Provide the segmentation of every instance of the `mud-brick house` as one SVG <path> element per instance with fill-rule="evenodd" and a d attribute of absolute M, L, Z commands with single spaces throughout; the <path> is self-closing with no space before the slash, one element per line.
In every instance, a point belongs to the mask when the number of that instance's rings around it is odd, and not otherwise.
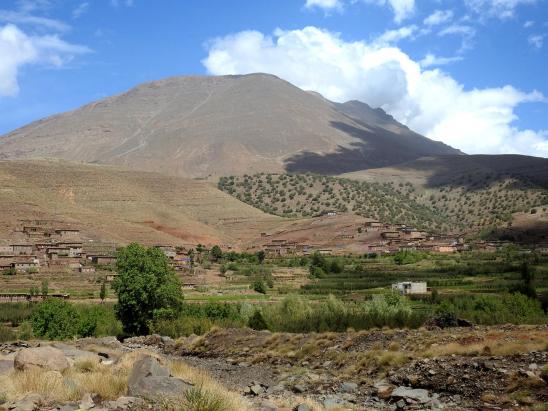
<path fill-rule="evenodd" d="M 19 272 L 24 272 L 34 270 L 38 270 L 39 266 L 39 260 L 34 258 L 28 258 L 30 259 L 20 260 L 16 261 L 12 263 L 12 268 Z"/>
<path fill-rule="evenodd" d="M 0 245 L 0 255 L 13 255 L 13 247 L 10 245 Z"/>
<path fill-rule="evenodd" d="M 93 263 L 99 265 L 112 265 L 116 263 L 116 257 L 112 256 L 107 256 L 91 255 L 93 256 L 88 256 L 88 259 Z"/>
<path fill-rule="evenodd" d="M 400 237 L 400 233 L 397 231 L 385 231 L 381 232 L 381 237 L 384 239 L 390 240 L 391 239 L 399 239 Z"/>
<path fill-rule="evenodd" d="M 16 260 L 16 256 L 14 255 L 0 255 L 0 266 L 11 266 L 11 263 L 15 261 Z"/>
<path fill-rule="evenodd" d="M 83 273 L 95 273 L 96 270 L 95 267 L 91 266 L 81 266 L 78 268 L 78 272 Z"/>
<path fill-rule="evenodd" d="M 48 262 L 50 266 L 65 267 L 67 267 L 73 269 L 79 269 L 81 265 L 81 261 L 80 257 L 73 257 L 66 255 L 57 255 L 57 257 L 53 259 Z"/>
<path fill-rule="evenodd" d="M 366 231 L 380 231 L 383 227 L 383 223 L 382 223 L 379 221 L 369 221 L 364 224 Z"/>
<path fill-rule="evenodd" d="M 160 249 L 165 255 L 167 257 L 170 259 L 174 259 L 176 257 L 177 253 L 175 247 L 170 245 L 156 245 L 153 247 Z"/>
<path fill-rule="evenodd" d="M 24 243 L 26 244 L 13 244 L 11 245 L 13 252 L 14 255 L 31 255 L 33 252 L 33 246 L 32 244 L 28 244 Z"/>
<path fill-rule="evenodd" d="M 55 232 L 57 236 L 61 239 L 78 239 L 80 236 L 80 232 L 78 229 L 74 229 L 65 228 L 61 229 L 56 229 Z"/>

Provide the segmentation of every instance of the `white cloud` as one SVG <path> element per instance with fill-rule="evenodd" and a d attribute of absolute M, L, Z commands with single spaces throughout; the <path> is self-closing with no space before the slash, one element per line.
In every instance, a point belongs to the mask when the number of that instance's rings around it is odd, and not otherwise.
<path fill-rule="evenodd" d="M 523 26 L 525 28 L 529 28 L 533 26 L 534 26 L 535 22 L 530 20 L 529 20 L 525 22 Z"/>
<path fill-rule="evenodd" d="M 538 92 L 523 92 L 511 86 L 468 90 L 449 75 L 437 69 L 426 70 L 397 47 L 388 47 L 362 41 L 346 42 L 336 34 L 314 27 L 307 27 L 300 30 L 285 31 L 277 30 L 272 37 L 256 31 L 246 31 L 216 39 L 209 44 L 209 56 L 202 61 L 209 73 L 214 75 L 260 72 L 273 73 L 304 89 L 314 90 L 335 101 L 358 99 L 384 109 L 409 127 L 436 140 L 442 141 L 470 153 L 519 153 L 548 156 L 545 131 L 521 130 L 513 124 L 516 119 L 515 108 L 522 103 L 544 101 L 544 97 Z"/>
<path fill-rule="evenodd" d="M 132 7 L 134 4 L 134 0 L 110 0 L 110 2 L 111 6 L 116 7 L 124 6 L 127 7 Z"/>
<path fill-rule="evenodd" d="M 317 8 L 322 9 L 325 11 L 338 10 L 342 10 L 343 6 L 342 0 L 306 0 L 305 7 L 309 9 Z"/>
<path fill-rule="evenodd" d="M 528 43 L 533 47 L 536 49 L 540 49 L 543 47 L 544 39 L 545 35 L 539 34 L 535 34 L 537 35 L 532 35 L 528 37 Z"/>
<path fill-rule="evenodd" d="M 18 94 L 19 88 L 17 80 L 19 71 L 22 66 L 33 64 L 44 64 L 58 67 L 63 65 L 72 59 L 74 55 L 89 52 L 89 48 L 82 46 L 68 43 L 61 39 L 56 35 L 32 36 L 26 34 L 16 26 L 12 24 L 0 27 L 0 55 L 3 57 L 0 60 L 0 96 L 14 96 Z"/>
<path fill-rule="evenodd" d="M 18 11 L 0 10 L 0 22 L 17 24 L 18 25 L 26 25 L 39 26 L 48 29 L 58 31 L 67 31 L 70 27 L 66 24 L 58 20 L 43 17 L 35 16 L 31 15 L 26 12 Z"/>
<path fill-rule="evenodd" d="M 436 10 L 426 18 L 424 19 L 423 23 L 428 26 L 434 26 L 449 22 L 453 17 L 453 11 L 449 10 Z"/>
<path fill-rule="evenodd" d="M 410 17 L 414 14 L 415 10 L 415 0 L 361 0 L 367 3 L 378 4 L 376 5 L 382 6 L 389 5 L 392 9 L 394 13 L 394 20 L 396 23 L 400 23 L 404 20 Z"/>
<path fill-rule="evenodd" d="M 450 64 L 464 59 L 460 56 L 446 57 L 442 57 L 429 53 L 419 62 L 422 68 L 425 68 Z"/>
<path fill-rule="evenodd" d="M 418 28 L 414 25 L 410 25 L 412 26 L 407 26 L 399 28 L 400 29 L 389 30 L 383 33 L 383 34 L 376 38 L 374 42 L 379 45 L 386 45 L 390 44 L 395 43 L 403 39 L 412 38 Z"/>
<path fill-rule="evenodd" d="M 89 3 L 87 2 L 83 2 L 74 9 L 72 13 L 72 17 L 76 19 L 77 18 L 78 18 L 87 12 L 89 8 Z"/>
<path fill-rule="evenodd" d="M 482 17 L 495 17 L 501 19 L 501 20 L 511 18 L 515 16 L 515 12 L 518 7 L 522 5 L 536 4 L 537 0 L 464 0 L 465 5 L 471 10 Z"/>

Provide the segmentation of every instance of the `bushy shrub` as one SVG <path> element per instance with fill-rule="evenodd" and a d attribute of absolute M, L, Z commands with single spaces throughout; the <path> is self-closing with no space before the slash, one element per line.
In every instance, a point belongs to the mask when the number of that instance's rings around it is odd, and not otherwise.
<path fill-rule="evenodd" d="M 403 250 L 405 251 L 400 251 L 394 254 L 394 262 L 399 265 L 412 264 L 420 261 L 427 256 L 423 253 L 413 251 Z"/>
<path fill-rule="evenodd" d="M 248 325 L 251 328 L 255 330 L 264 330 L 268 328 L 268 326 L 260 310 L 255 310 L 254 314 L 249 318 Z"/>
<path fill-rule="evenodd" d="M 15 334 L 11 328 L 0 324 L 0 343 L 12 341 L 16 339 L 16 338 Z"/>
<path fill-rule="evenodd" d="M 32 317 L 32 323 L 33 333 L 37 336 L 53 340 L 60 340 L 72 338 L 78 334 L 79 322 L 79 318 L 78 313 L 71 304 L 63 300 L 50 298 L 40 303 Z"/>
<path fill-rule="evenodd" d="M 438 306 L 437 313 L 451 313 L 460 318 L 463 318 L 477 324 L 481 324 L 490 325 L 508 323 L 519 324 L 530 324 L 545 323 L 548 319 L 542 309 L 539 301 L 518 293 L 508 294 L 490 295 L 473 295 L 459 296 L 446 299 Z"/>
<path fill-rule="evenodd" d="M 251 288 L 255 291 L 262 294 L 266 294 L 267 290 L 267 288 L 265 284 L 262 280 L 256 280 L 251 284 Z"/>

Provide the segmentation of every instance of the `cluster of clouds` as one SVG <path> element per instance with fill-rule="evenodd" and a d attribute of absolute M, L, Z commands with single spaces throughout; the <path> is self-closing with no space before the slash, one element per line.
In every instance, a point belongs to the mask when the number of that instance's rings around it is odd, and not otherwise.
<path fill-rule="evenodd" d="M 72 29 L 69 25 L 61 21 L 54 19 L 37 15 L 37 12 L 41 12 L 51 7 L 51 2 L 47 0 L 19 0 L 17 10 L 0 10 L 0 63 L 0 96 L 16 96 L 19 92 L 18 77 L 21 69 L 27 65 L 40 65 L 48 67 L 61 67 L 72 61 L 75 56 L 91 52 L 89 48 L 85 46 L 71 43 L 62 39 L 62 35 Z M 72 15 L 76 18 L 83 13 L 86 6 L 78 7 Z"/>
<path fill-rule="evenodd" d="M 306 27 L 302 29 L 285 31 L 278 29 L 270 36 L 257 31 L 244 31 L 216 39 L 209 44 L 208 55 L 202 62 L 209 73 L 216 75 L 267 72 L 277 75 L 304 89 L 317 91 L 329 99 L 338 102 L 356 99 L 366 102 L 374 107 L 381 107 L 410 128 L 433 139 L 447 143 L 468 153 L 517 153 L 548 156 L 548 130 L 538 131 L 518 128 L 514 125 L 517 105 L 530 102 L 546 102 L 545 97 L 537 91 L 525 92 L 509 85 L 499 87 L 476 89 L 467 89 L 448 74 L 436 68 L 430 68 L 438 57 L 429 54 L 423 61 L 415 61 L 398 47 L 376 39 L 372 41 L 346 41 L 338 34 L 316 27 Z M 447 17 L 440 13 L 428 19 L 431 25 Z"/>
<path fill-rule="evenodd" d="M 65 22 L 55 19 L 43 16 L 43 14 L 55 6 L 55 2 L 51 0 L 18 0 L 16 10 L 0 10 L 0 98 L 4 96 L 17 96 L 19 92 L 18 79 L 20 72 L 25 66 L 34 65 L 57 68 L 68 65 L 76 56 L 92 52 L 87 46 L 72 43 L 63 39 L 63 36 L 70 32 L 72 27 Z M 72 18 L 77 19 L 87 13 L 91 5 L 91 1 L 83 1 L 76 5 L 72 12 Z M 110 0 L 110 6 L 115 8 L 130 7 L 134 6 L 134 0 Z"/>
<path fill-rule="evenodd" d="M 305 7 L 309 9 L 321 9 L 326 12 L 335 11 L 342 12 L 344 8 L 361 2 L 381 6 L 389 6 L 393 12 L 395 22 L 400 23 L 404 20 L 414 15 L 416 11 L 416 4 L 415 0 L 306 0 Z M 470 12 L 475 14 L 475 17 L 486 18 L 495 17 L 501 19 L 506 19 L 514 17 L 517 8 L 522 5 L 537 3 L 537 0 L 464 0 L 464 5 Z M 437 17 L 443 17 L 443 15 Z"/>

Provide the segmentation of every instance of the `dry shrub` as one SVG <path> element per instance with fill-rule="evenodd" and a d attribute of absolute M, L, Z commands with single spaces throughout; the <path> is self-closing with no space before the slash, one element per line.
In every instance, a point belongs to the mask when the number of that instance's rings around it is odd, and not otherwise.
<path fill-rule="evenodd" d="M 537 338 L 532 338 L 527 340 L 512 342 L 508 342 L 500 340 L 488 341 L 483 343 L 462 345 L 458 343 L 452 343 L 430 347 L 424 355 L 428 357 L 446 356 L 454 354 L 459 355 L 478 355 L 483 354 L 487 355 L 502 356 L 512 355 L 512 354 L 546 350 L 548 344 L 544 340 Z"/>

